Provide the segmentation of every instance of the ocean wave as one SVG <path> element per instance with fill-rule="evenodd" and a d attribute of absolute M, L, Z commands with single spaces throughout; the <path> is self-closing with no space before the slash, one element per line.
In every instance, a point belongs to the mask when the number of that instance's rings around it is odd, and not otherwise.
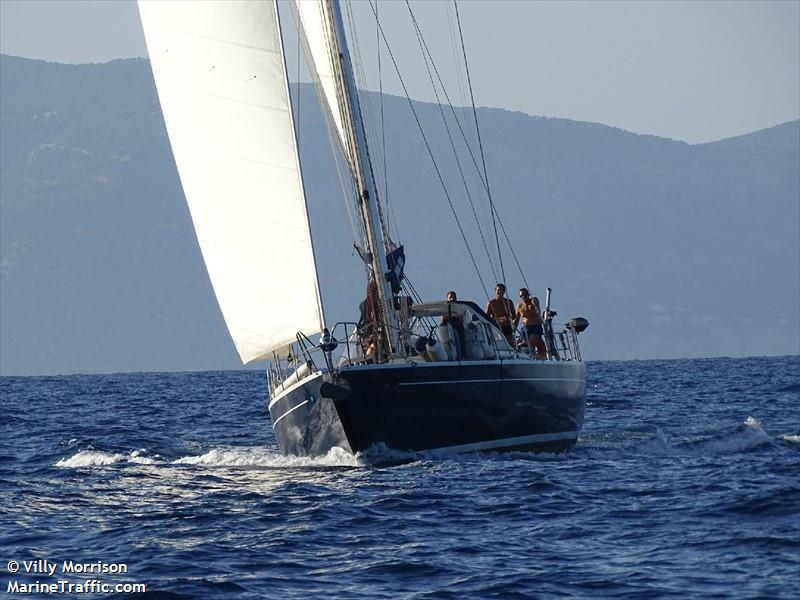
<path fill-rule="evenodd" d="M 637 450 L 646 454 L 665 455 L 681 455 L 690 454 L 704 456 L 723 455 L 747 451 L 763 445 L 773 444 L 774 440 L 763 428 L 760 421 L 750 415 L 735 431 L 719 437 L 685 443 L 673 443 L 665 433 L 658 429 L 655 436 L 639 444 Z"/>
<path fill-rule="evenodd" d="M 659 428 L 653 437 L 640 443 L 637 448 L 638 451 L 645 454 L 662 455 L 668 455 L 675 454 L 677 450 L 677 447 L 672 445 L 667 435 Z"/>
<path fill-rule="evenodd" d="M 783 392 L 796 392 L 800 391 L 800 384 L 792 384 L 787 386 L 779 388 L 776 391 L 780 393 Z"/>
<path fill-rule="evenodd" d="M 127 462 L 135 464 L 148 465 L 155 464 L 163 462 L 158 454 L 153 457 L 145 455 L 146 449 L 132 451 L 128 454 L 113 453 L 96 450 L 83 450 L 68 458 L 59 460 L 54 466 L 62 468 L 83 468 L 97 466 L 108 466 L 123 462 Z"/>
<path fill-rule="evenodd" d="M 278 454 L 278 452 L 261 447 L 250 447 L 248 448 L 216 448 L 198 456 L 188 456 L 177 459 L 171 464 L 184 465 L 194 465 L 216 467 L 257 467 L 280 468 L 326 467 L 356 467 L 363 466 L 363 462 L 342 448 L 334 447 L 324 456 L 312 458 Z"/>
<path fill-rule="evenodd" d="M 408 450 L 398 450 L 388 447 L 382 442 L 372 446 L 366 450 L 358 453 L 357 458 L 365 464 L 376 467 L 395 466 L 418 461 L 426 457 L 421 453 Z"/>
<path fill-rule="evenodd" d="M 800 508 L 800 495 L 796 487 L 792 486 L 781 489 L 771 489 L 766 492 L 756 493 L 745 498 L 738 500 L 727 507 L 728 511 L 744 515 L 795 516 Z M 789 540 L 779 539 L 775 543 L 782 545 Z M 789 544 L 797 545 L 797 541 L 793 540 Z"/>
<path fill-rule="evenodd" d="M 261 447 L 224 447 L 212 449 L 203 454 L 195 456 L 186 456 L 167 462 L 158 454 L 149 456 L 146 449 L 135 450 L 127 454 L 107 452 L 93 449 L 82 450 L 70 457 L 59 460 L 54 466 L 61 468 L 78 468 L 101 467 L 125 463 L 140 465 L 193 465 L 209 467 L 257 467 L 280 468 L 325 467 L 356 467 L 363 466 L 364 462 L 341 448 L 334 448 L 324 456 L 314 458 L 282 455 L 276 451 Z"/>
<path fill-rule="evenodd" d="M 181 457 L 168 462 L 158 454 L 149 455 L 146 449 L 135 450 L 126 454 L 108 452 L 92 449 L 82 450 L 70 457 L 59 460 L 54 466 L 61 468 L 83 468 L 113 465 L 123 463 L 138 465 L 190 465 L 208 467 L 225 467 L 298 468 L 383 466 L 397 465 L 424 460 L 460 459 L 469 460 L 471 455 L 456 456 L 422 452 L 397 451 L 380 444 L 354 456 L 344 449 L 336 447 L 323 456 L 315 458 L 281 454 L 275 450 L 263 447 L 223 447 L 213 448 L 202 454 Z M 635 453 L 666 456 L 687 455 L 721 455 L 747 451 L 762 445 L 775 443 L 756 418 L 749 417 L 734 432 L 715 438 L 684 443 L 677 443 L 661 429 L 657 429 L 653 436 L 636 444 L 633 449 Z M 604 457 L 621 449 L 583 448 L 594 458 Z M 800 444 L 800 435 L 784 435 L 780 438 L 788 443 Z M 538 459 L 544 458 L 541 454 L 533 454 Z M 560 460 L 566 457 L 556 455 Z"/>
<path fill-rule="evenodd" d="M 130 462 L 137 464 L 147 465 L 156 464 L 163 462 L 163 460 L 161 456 L 157 454 L 151 457 L 143 454 L 147 451 L 143 449 L 131 452 L 127 459 Z"/>
<path fill-rule="evenodd" d="M 726 454 L 747 451 L 760 446 L 774 443 L 773 439 L 762 427 L 760 421 L 750 416 L 745 421 L 735 432 L 723 437 L 700 442 L 694 445 L 694 449 L 704 454 Z"/>

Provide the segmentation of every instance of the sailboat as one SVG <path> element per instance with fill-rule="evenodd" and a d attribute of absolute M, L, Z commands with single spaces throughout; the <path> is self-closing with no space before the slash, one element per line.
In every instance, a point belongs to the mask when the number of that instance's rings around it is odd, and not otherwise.
<path fill-rule="evenodd" d="M 571 319 L 557 332 L 548 290 L 543 316 L 546 356 L 541 360 L 523 344 L 510 343 L 493 318 L 472 301 L 423 301 L 405 292 L 404 249 L 387 237 L 380 196 L 375 183 L 340 2 L 336 0 L 293 0 L 293 11 L 304 34 L 321 105 L 349 176 L 350 190 L 345 199 L 355 214 L 354 243 L 366 274 L 366 297 L 359 315 L 342 315 L 346 320 L 331 322 L 325 318 L 315 255 L 325 244 L 324 236 L 310 227 L 283 45 L 280 13 L 277 1 L 207 1 L 139 0 L 139 8 L 156 86 L 171 146 L 205 263 L 226 324 L 243 362 L 268 360 L 269 413 L 279 449 L 286 454 L 318 456 L 338 447 L 354 454 L 382 447 L 411 452 L 564 451 L 576 444 L 585 414 L 586 368 L 580 354 L 578 335 L 589 324 L 584 318 Z"/>

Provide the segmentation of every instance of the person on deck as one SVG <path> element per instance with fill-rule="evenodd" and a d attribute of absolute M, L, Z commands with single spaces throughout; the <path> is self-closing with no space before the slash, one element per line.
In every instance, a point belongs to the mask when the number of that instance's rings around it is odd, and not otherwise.
<path fill-rule="evenodd" d="M 464 356 L 466 342 L 463 318 L 462 316 L 451 314 L 447 314 L 442 317 L 441 325 L 444 325 L 449 323 L 452 327 L 455 333 L 460 354 L 460 356 Z M 457 296 L 455 291 L 448 291 L 446 298 L 448 303 L 457 301 Z"/>
<path fill-rule="evenodd" d="M 503 283 L 498 283 L 495 289 L 496 297 L 488 302 L 486 310 L 487 315 L 491 317 L 499 327 L 511 346 L 514 347 L 513 329 L 512 322 L 516 312 L 514 305 L 509 299 L 505 297 L 506 288 Z"/>
<path fill-rule="evenodd" d="M 520 301 L 516 308 L 514 320 L 515 329 L 521 319 L 522 321 L 524 333 L 526 337 L 529 350 L 532 356 L 535 348 L 537 358 L 542 359 L 546 358 L 546 349 L 542 337 L 543 333 L 542 318 L 538 298 L 535 297 L 531 298 L 526 288 L 520 288 L 519 293 Z"/>
<path fill-rule="evenodd" d="M 360 303 L 360 317 L 357 326 L 357 331 L 359 339 L 361 343 L 361 348 L 367 363 L 379 362 L 377 338 L 379 314 L 379 301 L 377 284 L 374 280 L 370 279 L 367 286 L 367 292 L 365 300 Z"/>

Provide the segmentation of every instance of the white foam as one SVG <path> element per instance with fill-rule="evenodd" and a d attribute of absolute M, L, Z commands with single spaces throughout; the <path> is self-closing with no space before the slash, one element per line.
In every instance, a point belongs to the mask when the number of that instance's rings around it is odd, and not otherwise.
<path fill-rule="evenodd" d="M 759 421 L 753 417 L 749 416 L 745 421 L 744 425 L 751 428 L 755 430 L 763 431 L 760 421 Z"/>
<path fill-rule="evenodd" d="M 258 467 L 281 468 L 316 467 L 346 466 L 353 467 L 364 465 L 358 458 L 341 448 L 335 447 L 323 456 L 314 458 L 282 455 L 275 451 L 261 447 L 239 448 L 216 448 L 198 456 L 188 456 L 177 459 L 171 464 L 194 465 L 217 467 Z"/>
<path fill-rule="evenodd" d="M 163 462 L 162 457 L 157 454 L 152 457 L 150 457 L 143 454 L 147 452 L 145 449 L 142 449 L 131 452 L 127 459 L 130 463 L 131 462 L 138 464 L 150 465 L 159 463 Z"/>
<path fill-rule="evenodd" d="M 70 457 L 59 460 L 54 466 L 61 468 L 85 468 L 128 463 L 138 465 L 196 465 L 210 467 L 258 467 L 279 468 L 334 467 L 338 466 L 353 467 L 364 466 L 364 461 L 341 448 L 336 447 L 323 456 L 314 458 L 293 456 L 283 456 L 276 451 L 261 447 L 221 447 L 212 449 L 201 455 L 182 457 L 168 463 L 158 454 L 149 455 L 146 449 L 134 450 L 127 454 L 106 452 L 92 449 L 80 451 Z"/>
<path fill-rule="evenodd" d="M 150 465 L 162 462 L 158 454 L 153 457 L 145 456 L 146 450 L 142 449 L 131 452 L 127 455 L 94 450 L 86 450 L 80 451 L 71 457 L 60 460 L 55 464 L 56 467 L 67 468 L 83 468 L 97 466 L 106 466 L 116 464 L 122 462 L 129 462 L 137 464 Z"/>
<path fill-rule="evenodd" d="M 784 435 L 783 434 L 782 439 L 787 442 L 796 444 L 800 444 L 800 435 Z"/>
<path fill-rule="evenodd" d="M 105 466 L 115 464 L 126 459 L 125 455 L 92 450 L 83 450 L 69 458 L 60 460 L 55 465 L 56 467 L 67 468 L 78 468 L 96 466 Z"/>
<path fill-rule="evenodd" d="M 382 442 L 372 446 L 365 451 L 359 452 L 357 456 L 363 461 L 368 464 L 377 464 L 398 462 L 398 463 L 418 460 L 424 456 L 424 453 L 420 452 L 396 450 L 388 447 Z"/>

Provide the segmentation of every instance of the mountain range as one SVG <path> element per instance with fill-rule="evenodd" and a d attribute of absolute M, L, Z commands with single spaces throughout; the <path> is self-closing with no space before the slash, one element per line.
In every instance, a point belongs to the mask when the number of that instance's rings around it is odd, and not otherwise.
<path fill-rule="evenodd" d="M 591 123 L 535 116 L 494 108 L 477 109 L 491 195 L 502 222 L 499 234 L 505 279 L 511 292 L 524 285 L 541 297 L 550 285 L 558 317 L 585 316 L 592 324 L 581 337 L 583 357 L 590 360 L 800 354 L 800 120 L 717 142 L 694 145 Z M 103 64 L 65 65 L 2 55 L 0 67 L 0 374 L 232 369 L 240 367 L 204 267 L 171 153 L 147 60 L 118 60 Z M 406 250 L 408 275 L 424 298 L 441 298 L 451 288 L 483 305 L 501 274 L 488 206 L 468 153 L 462 163 L 467 186 L 460 177 L 438 104 L 412 103 L 427 137 L 422 137 L 407 99 L 366 93 L 362 100 L 370 122 L 377 122 L 383 109 L 390 223 Z M 365 289 L 360 260 L 355 256 L 336 172 L 311 83 L 293 87 L 299 142 L 327 319 L 354 320 Z M 424 144 L 428 141 L 481 275 L 480 281 Z M 471 112 L 457 108 L 472 143 Z M 383 149 L 375 148 L 374 162 L 382 162 Z M 467 198 L 467 189 L 476 205 L 475 218 Z"/>

